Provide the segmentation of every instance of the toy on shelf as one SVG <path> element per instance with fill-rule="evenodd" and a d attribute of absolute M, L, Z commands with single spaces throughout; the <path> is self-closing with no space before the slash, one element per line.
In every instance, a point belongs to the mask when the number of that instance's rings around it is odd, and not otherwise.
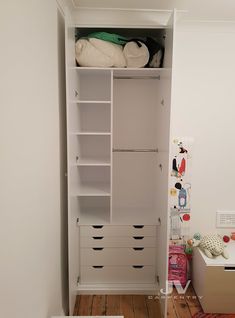
<path fill-rule="evenodd" d="M 193 239 L 189 239 L 188 241 L 187 239 L 187 243 L 185 249 L 185 253 L 187 257 L 188 260 L 190 261 L 192 259 L 193 249 L 194 242 Z"/>
<path fill-rule="evenodd" d="M 199 233 L 195 233 L 193 237 L 196 241 L 202 240 L 201 239 L 201 234 Z"/>
<path fill-rule="evenodd" d="M 224 242 L 221 236 L 217 234 L 213 234 L 211 235 L 207 235 L 202 237 L 201 239 L 197 240 L 194 238 L 193 242 L 193 246 L 197 246 L 204 252 L 207 257 L 212 258 L 215 256 L 217 256 L 221 255 L 225 258 L 228 259 L 229 257 L 228 253 L 225 248 Z"/>
<path fill-rule="evenodd" d="M 230 235 L 231 240 L 235 240 L 235 232 L 231 232 L 231 237 Z"/>
<path fill-rule="evenodd" d="M 230 237 L 226 235 L 223 236 L 223 240 L 226 244 L 227 243 L 230 241 Z"/>

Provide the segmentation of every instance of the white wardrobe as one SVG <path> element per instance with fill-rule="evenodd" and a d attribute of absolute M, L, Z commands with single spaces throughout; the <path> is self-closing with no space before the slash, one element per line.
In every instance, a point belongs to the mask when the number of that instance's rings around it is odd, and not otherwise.
<path fill-rule="evenodd" d="M 173 32 L 175 12 L 167 11 L 96 8 L 97 9 L 81 8 L 73 1 L 66 14 L 66 62 L 67 92 L 68 204 L 69 248 L 69 275 L 70 313 L 72 313 L 76 294 L 157 294 L 161 288 L 165 288 L 167 276 L 168 230 L 168 195 L 171 93 L 172 73 Z M 89 68 L 76 66 L 75 57 L 75 35 L 84 36 L 96 30 L 101 30 L 135 38 L 143 37 L 147 35 L 162 41 L 165 47 L 164 67 L 159 69 L 149 68 Z M 162 298 L 162 311 L 165 315 L 165 302 Z"/>

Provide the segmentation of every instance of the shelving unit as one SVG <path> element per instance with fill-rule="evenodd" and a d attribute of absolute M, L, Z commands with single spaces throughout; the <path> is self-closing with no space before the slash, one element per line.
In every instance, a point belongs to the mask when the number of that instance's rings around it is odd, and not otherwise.
<path fill-rule="evenodd" d="M 95 25 L 92 19 L 97 20 L 97 15 L 84 17 L 79 10 L 71 11 L 66 26 L 67 111 L 68 171 L 69 268 L 70 308 L 72 314 L 76 293 L 137 293 L 152 294 L 165 287 L 167 275 L 167 248 L 169 149 L 173 32 L 174 12 L 138 11 L 123 11 L 125 23 L 120 23 L 120 16 L 115 18 L 117 23 L 109 24 L 109 10 L 105 11 L 104 23 Z M 132 37 L 142 37 L 146 35 L 161 39 L 165 45 L 165 54 L 164 67 L 155 69 L 147 68 L 99 68 L 77 67 L 75 60 L 75 35 L 84 36 L 96 30 L 101 30 Z M 165 310 L 165 303 L 163 299 L 163 313 Z M 162 24 L 164 15 L 167 20 Z M 112 11 L 113 15 L 121 11 Z M 133 15 L 137 18 L 134 24 Z M 155 23 L 158 18 L 161 23 Z M 150 20 L 146 20 L 148 14 Z M 125 16 L 130 18 L 125 20 Z"/>

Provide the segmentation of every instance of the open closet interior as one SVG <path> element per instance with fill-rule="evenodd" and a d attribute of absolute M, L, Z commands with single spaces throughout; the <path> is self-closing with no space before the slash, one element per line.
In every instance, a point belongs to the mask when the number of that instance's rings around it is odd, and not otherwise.
<path fill-rule="evenodd" d="M 120 18 L 115 25 L 108 22 L 110 11 L 105 12 L 103 23 L 92 20 L 92 12 L 85 18 L 86 13 L 75 8 L 67 14 L 66 27 L 66 65 L 67 87 L 67 136 L 68 158 L 68 212 L 69 234 L 69 273 L 70 309 L 72 313 L 76 294 L 124 293 L 152 294 L 165 287 L 167 274 L 168 207 L 169 144 L 171 93 L 171 76 L 174 16 L 173 12 L 134 12 L 137 19 L 133 25 L 133 20 L 128 18 L 133 12 L 125 12 L 126 20 L 123 24 Z M 161 68 L 115 68 L 83 67 L 78 65 L 75 56 L 75 44 L 78 39 L 100 30 L 128 37 L 141 39 L 149 36 L 160 41 L 164 48 L 164 62 Z M 155 22 L 163 16 L 166 18 L 164 23 Z"/>

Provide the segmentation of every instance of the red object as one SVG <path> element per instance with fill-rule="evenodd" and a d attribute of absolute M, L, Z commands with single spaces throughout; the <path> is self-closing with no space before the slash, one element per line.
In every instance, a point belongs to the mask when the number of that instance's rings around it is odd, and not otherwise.
<path fill-rule="evenodd" d="M 183 217 L 184 222 L 185 221 L 189 221 L 190 219 L 190 215 L 188 214 L 184 214 Z"/>
<path fill-rule="evenodd" d="M 181 163 L 178 171 L 180 175 L 184 175 L 185 174 L 186 166 L 186 160 L 183 158 L 181 161 Z"/>
<path fill-rule="evenodd" d="M 226 243 L 228 243 L 230 240 L 229 236 L 225 235 L 224 237 L 223 235 L 223 241 Z"/>

